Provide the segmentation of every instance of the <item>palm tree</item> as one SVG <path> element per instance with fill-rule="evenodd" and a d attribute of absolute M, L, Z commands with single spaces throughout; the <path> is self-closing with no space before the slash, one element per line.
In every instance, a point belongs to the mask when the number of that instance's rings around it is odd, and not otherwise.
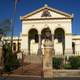
<path fill-rule="evenodd" d="M 0 42 L 2 37 L 3 34 L 3 31 L 4 30 L 0 29 Z"/>
<path fill-rule="evenodd" d="M 6 36 L 11 30 L 11 20 L 10 19 L 6 19 L 0 22 L 0 35 L 2 35 Z"/>

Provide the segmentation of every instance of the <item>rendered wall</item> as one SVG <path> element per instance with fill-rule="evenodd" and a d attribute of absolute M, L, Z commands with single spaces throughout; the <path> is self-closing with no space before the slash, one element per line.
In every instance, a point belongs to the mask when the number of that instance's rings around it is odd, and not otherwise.
<path fill-rule="evenodd" d="M 32 29 L 36 29 L 38 32 L 38 34 L 41 34 L 41 31 L 45 28 L 49 27 L 51 31 L 51 35 L 52 33 L 54 36 L 54 31 L 58 28 L 62 28 L 65 32 L 65 49 L 66 55 L 68 53 L 67 50 L 71 52 L 72 50 L 72 37 L 71 33 L 72 35 L 72 30 L 71 19 L 64 19 L 60 20 L 37 20 L 33 21 L 35 20 L 29 21 L 30 20 L 24 21 L 22 23 L 22 42 L 21 49 L 24 49 L 25 51 L 25 53 L 28 49 L 28 32 Z"/>

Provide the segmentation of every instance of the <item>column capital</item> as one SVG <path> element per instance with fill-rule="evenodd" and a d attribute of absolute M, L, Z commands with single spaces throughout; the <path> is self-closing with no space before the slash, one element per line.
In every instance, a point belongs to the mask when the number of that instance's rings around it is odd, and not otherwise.
<path fill-rule="evenodd" d="M 29 35 L 27 34 L 22 34 L 23 37 L 24 35 L 24 37 Z"/>
<path fill-rule="evenodd" d="M 41 35 L 41 31 L 38 31 L 38 35 Z"/>
<path fill-rule="evenodd" d="M 38 35 L 41 35 L 41 33 L 38 33 Z"/>
<path fill-rule="evenodd" d="M 54 36 L 54 34 L 51 35 Z"/>

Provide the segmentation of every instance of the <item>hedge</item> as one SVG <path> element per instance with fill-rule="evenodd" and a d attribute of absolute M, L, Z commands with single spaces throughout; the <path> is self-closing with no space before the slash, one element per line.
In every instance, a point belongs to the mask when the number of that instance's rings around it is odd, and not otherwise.
<path fill-rule="evenodd" d="M 61 58 L 54 57 L 52 63 L 53 61 L 53 68 L 58 69 L 60 69 L 61 68 L 63 63 L 63 59 Z"/>
<path fill-rule="evenodd" d="M 71 57 L 69 58 L 69 62 L 71 66 L 71 69 L 78 69 L 80 66 L 80 57 L 78 56 L 74 56 L 76 57 Z"/>

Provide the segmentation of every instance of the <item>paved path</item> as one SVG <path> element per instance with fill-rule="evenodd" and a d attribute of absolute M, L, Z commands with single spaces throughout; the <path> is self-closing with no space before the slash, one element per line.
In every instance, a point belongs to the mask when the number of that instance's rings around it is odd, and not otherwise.
<path fill-rule="evenodd" d="M 59 78 L 61 77 L 58 78 L 48 79 L 43 79 L 39 77 L 7 77 L 1 78 L 0 76 L 0 80 L 80 80 L 80 77 L 67 77 L 61 78 L 63 77 Z"/>
<path fill-rule="evenodd" d="M 40 77 L 0 77 L 0 80 L 44 80 Z"/>
<path fill-rule="evenodd" d="M 80 77 L 57 77 L 59 78 L 47 79 L 43 79 L 46 80 L 80 80 Z"/>
<path fill-rule="evenodd" d="M 42 74 L 42 65 L 40 64 L 26 64 L 28 65 L 23 65 L 25 66 L 21 67 L 14 71 L 13 72 L 12 74 L 23 75 L 28 75 L 41 76 Z M 23 73 L 22 71 L 23 69 Z"/>

